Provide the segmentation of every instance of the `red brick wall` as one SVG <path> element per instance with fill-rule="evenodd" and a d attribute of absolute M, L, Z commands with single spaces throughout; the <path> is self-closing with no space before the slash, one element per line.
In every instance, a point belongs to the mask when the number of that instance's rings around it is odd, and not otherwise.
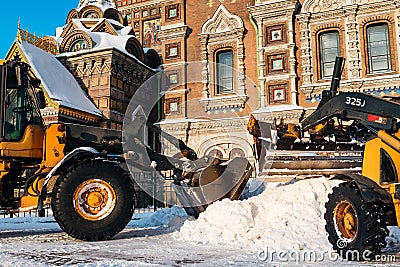
<path fill-rule="evenodd" d="M 201 61 L 201 45 L 199 37 L 203 24 L 213 16 L 215 12 L 221 4 L 219 1 L 199 0 L 197 1 L 186 1 L 186 23 L 192 31 L 187 40 L 187 61 L 190 62 Z M 244 21 L 245 32 L 243 42 L 244 42 L 245 56 L 244 60 L 245 68 L 245 75 L 257 85 L 257 62 L 256 39 L 256 32 L 254 27 L 249 20 L 249 13 L 246 6 L 254 5 L 254 0 L 226 0 L 222 3 L 229 12 L 240 17 Z M 258 107 L 258 90 L 253 86 L 247 85 L 250 81 L 246 81 L 246 94 L 250 97 L 248 102 L 253 108 L 253 109 Z M 195 98 L 201 98 L 203 85 L 199 83 L 199 84 L 190 86 L 190 91 L 188 97 L 189 100 Z M 191 116 L 204 114 L 204 109 L 200 106 L 189 110 L 189 117 Z M 252 110 L 247 106 L 239 116 L 249 115 Z M 216 117 L 228 117 L 233 115 L 229 113 L 221 114 Z M 210 2 L 214 2 L 212 6 L 209 5 Z"/>

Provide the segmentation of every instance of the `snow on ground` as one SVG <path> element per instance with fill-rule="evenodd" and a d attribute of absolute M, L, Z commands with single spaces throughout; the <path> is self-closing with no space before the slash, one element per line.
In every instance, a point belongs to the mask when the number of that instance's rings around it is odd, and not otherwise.
<path fill-rule="evenodd" d="M 37 218 L 33 217 L 0 219 L 0 266 L 156 266 L 291 266 L 295 264 L 303 266 L 399 266 L 400 257 L 400 230 L 396 227 L 390 227 L 390 237 L 387 238 L 388 246 L 384 254 L 386 261 L 371 263 L 343 262 L 335 254 L 316 259 L 288 258 L 281 259 L 264 257 L 259 253 L 284 250 L 293 252 L 312 251 L 319 253 L 330 249 L 324 229 L 323 215 L 325 202 L 332 186 L 330 181 L 321 178 L 293 182 L 285 184 L 267 184 L 263 193 L 242 201 L 220 201 L 210 206 L 197 221 L 187 217 L 182 208 L 176 206 L 152 213 L 136 214 L 125 230 L 111 240 L 102 242 L 84 242 L 73 239 L 61 231 L 53 217 Z M 261 191 L 257 185 L 257 191 Z"/>
<path fill-rule="evenodd" d="M 337 185 L 339 181 L 331 181 L 325 178 L 314 178 L 290 183 L 285 185 L 279 184 L 268 184 L 263 194 L 241 201 L 230 201 L 226 199 L 213 204 L 195 221 L 186 221 L 179 233 L 178 238 L 189 241 L 193 238 L 199 242 L 210 243 L 230 243 L 238 247 L 245 247 L 256 251 L 265 247 L 272 249 L 301 250 L 305 249 L 318 250 L 327 250 L 331 248 L 326 236 L 324 217 L 324 207 L 333 186 Z"/>
<path fill-rule="evenodd" d="M 168 227 L 174 229 L 178 229 L 182 226 L 184 222 L 188 217 L 186 213 L 182 208 L 177 206 L 173 206 L 172 208 L 167 208 L 151 213 L 135 214 L 132 221 L 128 225 L 128 227 L 137 227 L 141 228 L 150 227 Z"/>

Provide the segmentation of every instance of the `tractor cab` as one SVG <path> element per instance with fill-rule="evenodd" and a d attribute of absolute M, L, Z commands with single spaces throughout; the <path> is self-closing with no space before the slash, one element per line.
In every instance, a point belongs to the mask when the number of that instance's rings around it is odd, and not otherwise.
<path fill-rule="evenodd" d="M 40 113 L 40 103 L 44 102 L 36 96 L 40 94 L 35 91 L 41 82 L 30 78 L 28 73 L 29 69 L 29 65 L 19 61 L 9 61 L 0 66 L 1 72 L 0 101 L 0 148 L 2 157 L 20 157 L 41 158 L 43 153 L 42 149 L 43 145 L 44 131 L 43 122 Z"/>

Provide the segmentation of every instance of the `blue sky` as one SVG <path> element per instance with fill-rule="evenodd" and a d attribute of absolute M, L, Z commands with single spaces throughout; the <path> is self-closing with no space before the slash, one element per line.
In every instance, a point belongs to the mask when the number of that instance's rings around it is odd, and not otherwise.
<path fill-rule="evenodd" d="M 65 25 L 66 18 L 70 10 L 78 6 L 79 0 L 41 0 L 37 1 L 27 0 L 16 0 L 12 1 L 3 1 L 2 20 L 0 31 L 0 58 L 4 58 L 15 39 L 17 32 L 18 17 L 20 18 L 21 24 L 21 28 L 28 29 L 31 33 L 36 32 L 37 36 L 50 35 L 55 35 L 55 30 L 57 27 Z"/>

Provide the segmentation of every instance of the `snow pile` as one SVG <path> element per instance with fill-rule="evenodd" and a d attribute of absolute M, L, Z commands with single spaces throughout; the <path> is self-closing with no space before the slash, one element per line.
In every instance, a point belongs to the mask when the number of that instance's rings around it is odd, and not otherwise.
<path fill-rule="evenodd" d="M 268 184 L 262 194 L 243 201 L 231 201 L 227 199 L 217 202 L 209 206 L 205 212 L 200 215 L 197 221 L 186 221 L 176 236 L 179 239 L 204 243 L 216 243 L 231 244 L 249 249 L 259 250 L 266 248 L 278 250 L 329 250 L 331 247 L 327 239 L 325 228 L 324 214 L 325 210 L 324 206 L 333 187 L 340 183 L 339 181 L 330 181 L 324 177 L 297 181 L 286 184 Z"/>
<path fill-rule="evenodd" d="M 244 189 L 240 198 L 241 200 L 256 196 L 264 192 L 265 189 L 267 184 L 264 180 L 250 180 L 246 185 Z"/>
<path fill-rule="evenodd" d="M 189 216 L 186 213 L 180 206 L 174 206 L 170 208 L 165 208 L 157 211 L 153 213 L 134 214 L 133 218 L 127 226 L 134 227 L 142 228 L 151 227 L 161 227 L 179 228 Z"/>
<path fill-rule="evenodd" d="M 390 226 L 388 227 L 390 231 L 389 235 L 386 239 L 388 249 L 389 248 L 400 248 L 400 228 L 396 226 Z"/>
<path fill-rule="evenodd" d="M 15 218 L 1 218 L 0 221 L 0 231 L 14 231 L 30 229 L 41 230 L 60 230 L 60 229 L 55 220 L 53 217 L 46 217 L 42 218 L 38 217 L 19 217 Z"/>

